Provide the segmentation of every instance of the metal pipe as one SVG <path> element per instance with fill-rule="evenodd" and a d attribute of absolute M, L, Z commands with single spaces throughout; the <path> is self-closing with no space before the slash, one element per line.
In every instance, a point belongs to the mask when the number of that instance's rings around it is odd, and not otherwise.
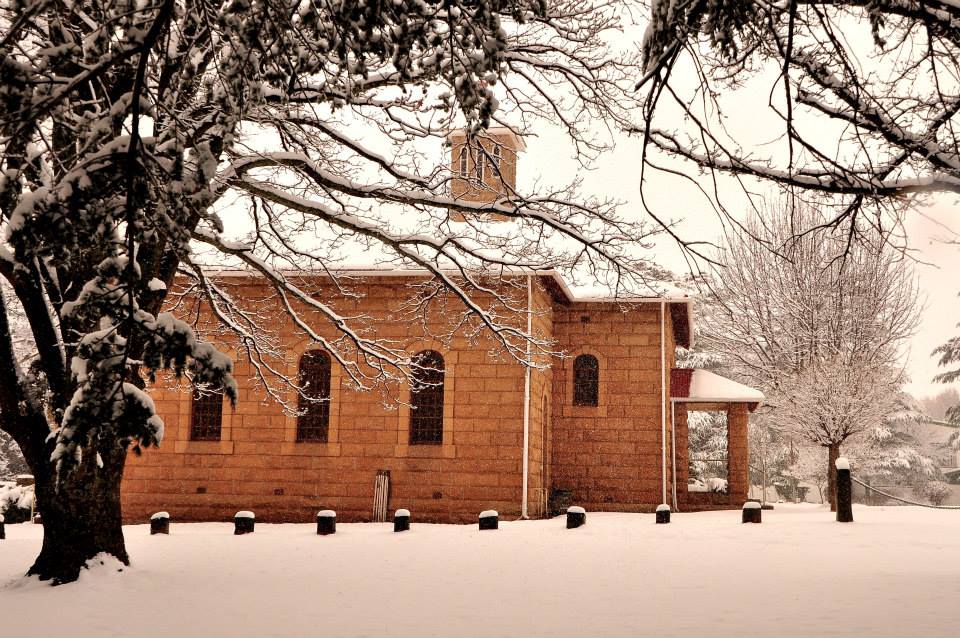
<path fill-rule="evenodd" d="M 531 384 L 531 371 L 530 360 L 532 353 L 531 349 L 532 329 L 532 276 L 528 275 L 527 280 L 527 361 L 525 367 L 524 401 L 523 412 L 523 439 L 522 462 L 523 466 L 522 485 L 521 518 L 528 519 L 528 493 L 529 471 L 529 436 L 530 414 Z"/>
<path fill-rule="evenodd" d="M 660 351 L 661 359 L 661 438 L 662 448 L 661 452 L 662 460 L 662 498 L 661 503 L 666 503 L 667 499 L 666 456 L 666 356 L 665 329 L 665 301 L 660 301 L 661 311 Z"/>
<path fill-rule="evenodd" d="M 671 401 L 671 438 L 672 460 L 672 482 L 673 486 L 672 503 L 673 511 L 679 511 L 678 507 L 677 492 L 677 478 L 676 455 L 676 439 L 675 416 L 675 402 Z"/>

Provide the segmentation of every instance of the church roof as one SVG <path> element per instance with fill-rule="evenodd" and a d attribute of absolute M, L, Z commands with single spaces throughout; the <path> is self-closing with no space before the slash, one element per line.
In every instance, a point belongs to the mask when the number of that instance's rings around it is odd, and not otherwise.
<path fill-rule="evenodd" d="M 491 271 L 489 275 L 503 277 L 536 276 L 543 283 L 555 301 L 565 304 L 584 303 L 613 303 L 622 304 L 645 303 L 665 303 L 674 329 L 674 338 L 677 345 L 687 348 L 692 346 L 693 335 L 692 296 L 662 283 L 664 291 L 659 294 L 639 295 L 611 291 L 600 288 L 571 288 L 560 274 L 554 269 L 536 270 L 520 268 L 499 268 Z M 326 271 L 313 273 L 297 270 L 282 274 L 293 276 L 304 276 L 315 275 L 319 277 L 339 276 L 346 277 L 429 277 L 431 273 L 424 269 L 410 268 L 397 268 L 390 264 L 385 263 L 376 265 L 345 268 L 332 268 Z M 208 271 L 209 275 L 216 277 L 260 277 L 259 273 L 246 269 L 222 268 Z M 459 271 L 451 269 L 443 272 L 458 275 Z"/>
<path fill-rule="evenodd" d="M 753 388 L 706 370 L 690 369 L 672 369 L 671 374 L 671 384 L 670 389 L 671 401 L 680 402 L 715 403 L 747 403 L 752 412 L 764 399 L 763 393 Z"/>

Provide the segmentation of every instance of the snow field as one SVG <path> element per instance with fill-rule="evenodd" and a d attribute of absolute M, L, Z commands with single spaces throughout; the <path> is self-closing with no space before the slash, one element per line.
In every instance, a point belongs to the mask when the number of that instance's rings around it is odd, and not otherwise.
<path fill-rule="evenodd" d="M 83 574 L 79 583 L 54 588 L 20 577 L 41 546 L 41 527 L 30 524 L 11 525 L 0 549 L 0 611 L 5 636 L 34 636 L 53 610 L 71 623 L 71 638 L 112 636 L 165 637 L 278 637 L 316 635 L 335 637 L 386 636 L 678 636 L 682 637 L 765 636 L 954 636 L 956 630 L 960 513 L 909 507 L 855 508 L 856 524 L 839 525 L 828 510 L 814 505 L 777 505 L 759 525 L 741 525 L 739 511 L 675 513 L 672 525 L 654 525 L 653 514 L 590 513 L 587 526 L 567 531 L 562 517 L 543 521 L 502 521 L 498 532 L 481 532 L 474 526 L 414 524 L 410 533 L 394 534 L 390 524 L 340 524 L 336 535 L 319 537 L 311 524 L 258 525 L 256 534 L 233 536 L 231 523 L 178 524 L 173 520 L 170 536 L 149 536 L 149 525 L 128 526 L 125 531 L 133 565 L 119 573 L 110 561 Z"/>

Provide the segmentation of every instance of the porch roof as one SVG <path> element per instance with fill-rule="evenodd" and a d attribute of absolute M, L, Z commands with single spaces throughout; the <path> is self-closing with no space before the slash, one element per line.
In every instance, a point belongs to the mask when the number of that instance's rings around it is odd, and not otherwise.
<path fill-rule="evenodd" d="M 754 411 L 764 399 L 763 393 L 753 388 L 706 370 L 690 369 L 671 369 L 670 401 L 679 402 L 716 403 L 747 403 L 749 410 Z"/>

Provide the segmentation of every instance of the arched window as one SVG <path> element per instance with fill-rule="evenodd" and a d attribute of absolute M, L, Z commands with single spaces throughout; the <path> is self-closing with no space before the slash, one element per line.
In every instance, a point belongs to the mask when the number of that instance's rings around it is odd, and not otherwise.
<path fill-rule="evenodd" d="M 223 394 L 222 389 L 206 389 L 202 391 L 196 387 L 192 397 L 190 439 L 196 441 L 216 441 L 221 440 Z"/>
<path fill-rule="evenodd" d="M 438 445 L 443 443 L 444 373 L 444 359 L 437 351 L 426 350 L 416 354 L 413 360 L 414 365 L 410 404 L 410 445 Z"/>
<path fill-rule="evenodd" d="M 502 148 L 499 144 L 495 144 L 491 151 L 491 173 L 497 176 L 500 176 L 500 172 L 502 160 Z"/>
<path fill-rule="evenodd" d="M 482 183 L 484 179 L 484 167 L 485 163 L 484 158 L 484 152 L 482 148 L 478 146 L 477 147 L 471 146 L 471 153 L 474 163 L 474 177 L 478 183 Z"/>
<path fill-rule="evenodd" d="M 297 442 L 327 442 L 328 436 L 330 406 L 331 362 L 328 353 L 322 350 L 312 350 L 303 354 L 300 360 L 298 380 L 301 390 L 298 402 L 299 415 L 297 419 Z"/>
<path fill-rule="evenodd" d="M 573 382 L 573 404 L 577 406 L 597 406 L 599 391 L 599 364 L 595 355 L 583 354 L 575 357 L 573 368 L 574 377 Z"/>
<path fill-rule="evenodd" d="M 464 143 L 460 148 L 458 163 L 459 164 L 458 169 L 459 175 L 465 179 L 468 177 L 468 146 Z"/>

